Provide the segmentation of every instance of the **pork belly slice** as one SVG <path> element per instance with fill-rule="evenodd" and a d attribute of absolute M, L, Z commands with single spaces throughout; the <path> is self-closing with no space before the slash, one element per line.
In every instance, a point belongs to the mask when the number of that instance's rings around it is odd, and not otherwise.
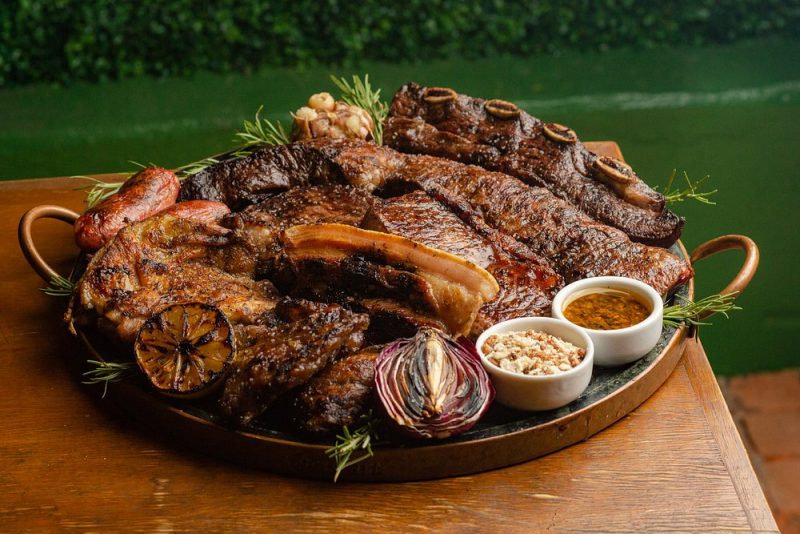
<path fill-rule="evenodd" d="M 374 390 L 375 363 L 382 347 L 372 346 L 343 357 L 330 365 L 300 388 L 292 400 L 293 417 L 299 429 L 306 432 L 320 434 L 339 432 L 344 426 L 356 426 L 359 419 L 373 405 Z"/>
<path fill-rule="evenodd" d="M 225 203 L 234 211 L 265 200 L 283 191 L 302 186 L 336 183 L 369 187 L 398 165 L 402 164 L 402 159 L 394 153 L 384 151 L 375 145 L 367 142 L 356 158 L 324 144 L 312 148 L 300 142 L 259 150 L 242 159 L 232 159 L 215 164 L 183 181 L 179 197 L 180 200 L 211 200 Z"/>
<path fill-rule="evenodd" d="M 184 302 L 201 302 L 219 307 L 233 323 L 247 324 L 256 322 L 260 316 L 274 308 L 277 299 L 274 287 L 267 281 L 261 282 L 228 273 L 218 262 L 218 252 L 228 244 L 229 230 L 165 213 L 124 227 L 108 244 L 95 254 L 78 283 L 66 315 L 67 323 L 81 325 L 97 325 L 114 331 L 123 342 L 132 342 L 145 320 L 172 304 Z"/>
<path fill-rule="evenodd" d="M 377 201 L 365 218 L 362 227 L 372 230 L 398 235 L 459 256 L 485 269 L 494 276 L 499 286 L 499 291 L 495 298 L 482 306 L 472 326 L 470 336 L 475 337 L 491 325 L 503 320 L 524 316 L 549 315 L 551 302 L 555 292 L 563 285 L 559 276 L 549 267 L 529 260 L 533 253 L 528 250 L 524 261 L 503 250 L 503 240 L 493 241 L 480 235 L 440 203 L 420 190 L 406 195 Z M 517 242 L 511 249 L 518 252 L 525 246 Z"/>
<path fill-rule="evenodd" d="M 583 145 L 572 130 L 557 124 L 546 124 L 509 103 L 470 97 L 445 88 L 431 88 L 409 83 L 400 88 L 395 94 L 385 126 L 384 138 L 387 145 L 404 152 L 437 156 L 513 175 L 531 185 L 544 187 L 596 220 L 624 231 L 633 240 L 653 245 L 669 246 L 679 238 L 684 223 L 683 219 L 666 209 L 663 195 L 653 190 L 622 162 L 594 154 Z"/>
<path fill-rule="evenodd" d="M 221 412 L 232 423 L 239 426 L 245 426 L 266 411 L 279 396 L 304 384 L 341 355 L 358 350 L 363 342 L 363 334 L 369 323 L 368 316 L 351 312 L 335 304 L 306 303 L 299 311 L 295 303 L 285 302 L 278 306 L 295 307 L 284 314 L 278 311 L 277 316 L 291 320 L 274 324 L 248 327 L 239 331 L 237 337 L 237 354 L 233 372 L 226 381 L 220 403 Z"/>
<path fill-rule="evenodd" d="M 281 231 L 294 225 L 318 223 L 336 223 L 358 226 L 372 204 L 373 196 L 363 189 L 347 185 L 322 185 L 295 188 L 248 207 L 241 212 L 232 214 L 225 219 L 222 224 L 233 231 L 230 245 L 225 248 L 225 262 L 231 271 L 258 278 L 286 276 L 281 271 L 281 246 L 277 238 Z"/>
<path fill-rule="evenodd" d="M 494 277 L 484 269 L 460 257 L 399 236 L 366 230 L 339 224 L 296 225 L 284 231 L 281 238 L 286 253 L 296 274 L 297 290 L 315 300 L 345 300 L 353 298 L 387 298 L 409 304 L 412 308 L 444 323 L 453 334 L 468 335 L 480 307 L 495 297 L 499 289 Z"/>

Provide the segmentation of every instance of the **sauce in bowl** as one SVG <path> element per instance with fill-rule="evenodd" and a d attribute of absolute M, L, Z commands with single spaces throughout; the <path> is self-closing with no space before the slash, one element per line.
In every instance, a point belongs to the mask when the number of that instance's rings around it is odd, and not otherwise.
<path fill-rule="evenodd" d="M 562 312 L 565 318 L 576 325 L 589 329 L 598 330 L 617 330 L 635 325 L 643 321 L 652 313 L 652 309 L 644 303 L 636 293 L 625 289 L 609 288 L 593 288 L 581 293 L 583 294 L 572 300 L 564 307 Z"/>

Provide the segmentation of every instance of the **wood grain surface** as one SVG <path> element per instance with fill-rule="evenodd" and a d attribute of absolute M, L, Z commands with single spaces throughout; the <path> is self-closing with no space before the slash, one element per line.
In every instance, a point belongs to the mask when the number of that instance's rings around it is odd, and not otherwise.
<path fill-rule="evenodd" d="M 698 340 L 687 343 L 686 355 L 664 386 L 638 409 L 587 441 L 527 463 L 482 474 L 427 482 L 392 484 L 336 484 L 288 478 L 238 466 L 184 449 L 169 433 L 155 433 L 127 417 L 107 399 L 100 399 L 101 387 L 80 385 L 82 370 L 65 363 L 82 350 L 61 323 L 64 300 L 45 296 L 35 289 L 43 285 L 19 252 L 15 237 L 17 221 L 28 208 L 47 202 L 80 211 L 82 194 L 73 190 L 74 182 L 62 178 L 1 183 L 0 227 L 6 262 L 0 278 L 0 367 L 6 376 L 0 392 L 0 456 L 0 531 L 247 531 L 326 532 L 347 529 L 358 531 L 514 532 L 559 531 L 778 531 Z M 55 221 L 40 221 L 34 231 L 41 252 L 56 270 L 67 272 L 76 253 L 68 225 Z"/>

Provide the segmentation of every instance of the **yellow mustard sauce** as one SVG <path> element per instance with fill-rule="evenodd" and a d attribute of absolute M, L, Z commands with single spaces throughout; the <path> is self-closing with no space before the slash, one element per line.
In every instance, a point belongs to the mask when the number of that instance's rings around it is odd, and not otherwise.
<path fill-rule="evenodd" d="M 615 330 L 629 327 L 641 322 L 649 316 L 652 311 L 649 307 L 645 305 L 635 293 L 622 289 L 604 289 L 598 288 L 592 290 L 588 293 L 573 300 L 563 309 L 563 314 L 570 322 L 585 328 L 599 330 Z"/>

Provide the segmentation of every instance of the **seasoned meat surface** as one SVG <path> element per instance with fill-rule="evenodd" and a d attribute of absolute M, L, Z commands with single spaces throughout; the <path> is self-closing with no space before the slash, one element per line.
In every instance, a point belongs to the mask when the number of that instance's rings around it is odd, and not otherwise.
<path fill-rule="evenodd" d="M 339 152 L 334 145 L 328 146 L 327 140 L 320 143 L 307 145 L 298 143 L 262 149 L 242 159 L 224 161 L 209 167 L 185 180 L 181 187 L 180 200 L 204 199 L 223 202 L 235 211 L 264 200 L 283 191 L 300 186 L 335 183 L 368 187 L 402 160 L 370 143 L 365 143 L 358 157 L 351 159 L 348 154 Z"/>
<path fill-rule="evenodd" d="M 201 302 L 219 307 L 233 323 L 251 324 L 276 305 L 276 294 L 270 282 L 257 282 L 249 278 L 233 275 L 216 263 L 219 250 L 228 244 L 229 230 L 166 214 L 156 216 L 123 228 L 113 239 L 92 258 L 74 293 L 67 315 L 67 321 L 86 325 L 97 321 L 100 326 L 113 328 L 122 341 L 132 341 L 145 320 L 172 304 L 183 302 Z"/>
<path fill-rule="evenodd" d="M 282 250 L 277 239 L 279 232 L 294 225 L 316 223 L 336 223 L 358 226 L 371 205 L 374 197 L 363 189 L 346 185 L 321 185 L 292 189 L 248 207 L 242 211 L 231 215 L 223 221 L 224 225 L 233 230 L 231 244 L 225 251 L 236 272 L 246 273 L 259 278 L 283 275 L 279 272 Z"/>
<path fill-rule="evenodd" d="M 600 157 L 589 151 L 568 128 L 555 124 L 546 124 L 509 103 L 485 100 L 457 94 L 452 89 L 423 87 L 413 82 L 400 88 L 394 97 L 385 127 L 384 138 L 387 145 L 404 152 L 432 155 L 475 165 L 516 176 L 530 185 L 545 187 L 558 197 L 568 201 L 595 220 L 622 230 L 633 240 L 668 247 L 679 238 L 684 220 L 665 208 L 665 197 L 645 184 L 625 163 Z"/>
<path fill-rule="evenodd" d="M 238 350 L 233 374 L 226 381 L 220 404 L 222 413 L 234 424 L 244 426 L 263 413 L 278 396 L 304 384 L 341 354 L 357 350 L 363 341 L 363 333 L 369 324 L 366 315 L 353 313 L 337 305 L 324 305 L 314 304 L 305 317 L 297 316 L 298 309 L 288 310 L 284 317 L 295 320 L 278 324 L 249 327 L 246 334 L 249 344 Z"/>
<path fill-rule="evenodd" d="M 569 203 L 554 196 L 545 188 L 531 187 L 511 176 L 428 156 L 410 157 L 401 172 L 392 177 L 412 182 L 446 205 L 458 206 L 463 210 L 466 203 L 491 226 L 527 245 L 542 257 L 546 258 L 567 283 L 589 277 L 610 275 L 631 277 L 647 283 L 663 294 L 688 281 L 692 274 L 691 268 L 682 260 L 665 249 L 632 242 L 622 231 L 595 221 Z"/>
<path fill-rule="evenodd" d="M 504 240 L 492 240 L 479 234 L 443 205 L 420 190 L 405 195 L 384 200 L 377 200 L 373 208 L 367 215 L 362 226 L 369 229 L 399 235 L 462 257 L 485 269 L 495 277 L 500 287 L 499 295 L 482 306 L 473 324 L 471 334 L 474 338 L 491 325 L 503 320 L 523 316 L 547 315 L 555 292 L 563 285 L 560 277 L 549 267 L 529 260 L 535 254 L 528 250 L 524 258 L 518 258 L 503 249 Z M 510 249 L 519 252 L 525 245 L 517 243 Z"/>
<path fill-rule="evenodd" d="M 373 346 L 343 357 L 330 365 L 303 386 L 293 400 L 293 409 L 298 427 L 305 432 L 316 433 L 332 433 L 340 430 L 344 426 L 353 426 L 372 404 L 374 391 L 375 362 L 380 352 L 380 347 Z"/>

